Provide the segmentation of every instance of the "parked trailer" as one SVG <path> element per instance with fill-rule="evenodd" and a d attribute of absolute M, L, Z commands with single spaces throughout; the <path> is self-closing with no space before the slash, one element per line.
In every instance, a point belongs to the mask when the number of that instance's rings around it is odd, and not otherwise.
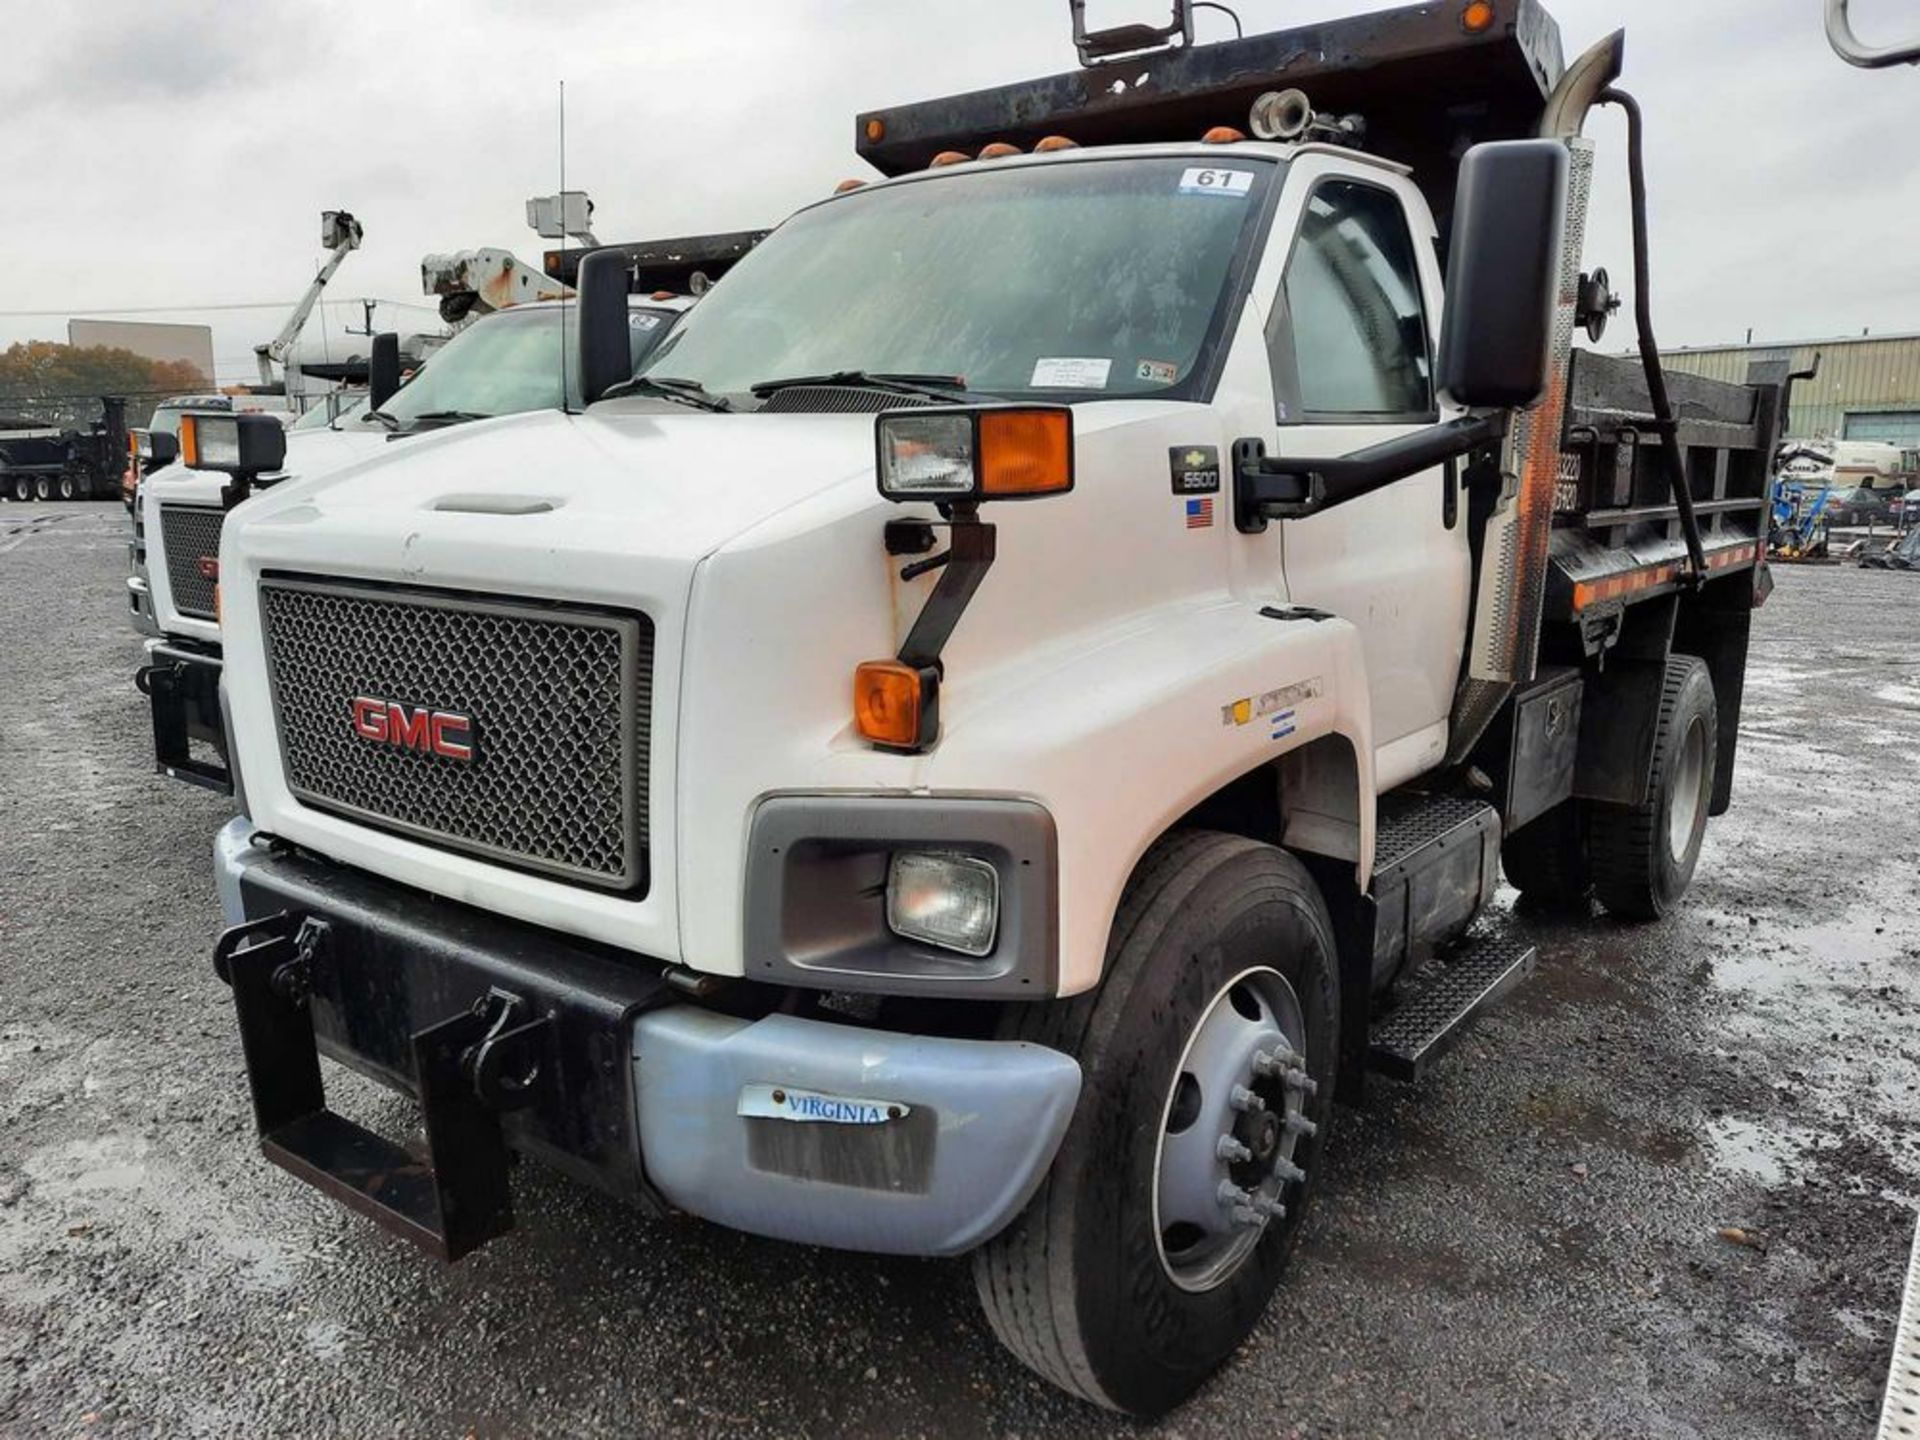
<path fill-rule="evenodd" d="M 0 497 L 15 501 L 118 498 L 120 480 L 127 456 L 126 399 L 119 397 L 102 397 L 102 416 L 85 430 L 20 422 L 16 428 L 0 428 Z"/>

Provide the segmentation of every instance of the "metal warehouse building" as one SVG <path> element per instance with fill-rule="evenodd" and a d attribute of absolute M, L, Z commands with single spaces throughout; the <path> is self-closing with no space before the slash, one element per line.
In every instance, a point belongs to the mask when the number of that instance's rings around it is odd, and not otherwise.
<path fill-rule="evenodd" d="M 1818 378 L 1796 383 L 1787 435 L 1794 438 L 1830 437 L 1888 442 L 1907 447 L 1920 447 L 1920 334 L 1860 336 L 1784 344 L 1759 344 L 1676 349 L 1662 355 L 1670 369 L 1728 381 L 1744 381 L 1751 360 L 1789 357 L 1795 370 L 1810 367 L 1817 352 L 1821 358 Z"/>

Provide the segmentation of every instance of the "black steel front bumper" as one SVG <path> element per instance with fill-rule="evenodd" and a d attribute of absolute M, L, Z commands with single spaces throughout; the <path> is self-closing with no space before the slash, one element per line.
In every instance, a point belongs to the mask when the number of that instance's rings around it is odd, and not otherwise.
<path fill-rule="evenodd" d="M 512 1226 L 507 1153 L 520 1152 L 653 1210 L 662 1208 L 642 1177 L 630 1059 L 631 1019 L 671 996 L 660 969 L 293 853 L 264 850 L 247 856 L 238 877 L 245 922 L 226 931 L 215 951 L 215 969 L 232 988 L 261 1145 L 269 1159 L 443 1259 L 456 1259 Z M 327 1109 L 318 1060 L 322 1052 L 419 1101 L 428 1139 L 425 1160 Z"/>
<path fill-rule="evenodd" d="M 136 687 L 149 697 L 157 772 L 221 794 L 232 794 L 234 788 L 219 692 L 222 658 L 217 650 L 200 648 L 188 642 L 161 640 L 148 643 L 148 662 L 135 676 Z M 193 748 L 195 741 L 212 750 L 217 759 L 196 757 Z"/>

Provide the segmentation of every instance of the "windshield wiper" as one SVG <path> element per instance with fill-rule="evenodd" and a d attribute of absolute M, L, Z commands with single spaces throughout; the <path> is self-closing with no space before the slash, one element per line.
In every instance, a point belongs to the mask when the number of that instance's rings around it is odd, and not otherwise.
<path fill-rule="evenodd" d="M 395 431 L 400 428 L 401 422 L 398 418 L 382 410 L 370 409 L 365 412 L 365 417 L 378 421 L 390 431 Z"/>
<path fill-rule="evenodd" d="M 915 395 L 938 399 L 964 399 L 970 397 L 966 382 L 958 376 L 930 374 L 845 370 L 823 374 L 785 377 L 758 382 L 749 387 L 754 395 L 764 398 L 784 389 L 807 386 L 847 386 L 874 389 L 892 393 Z"/>
<path fill-rule="evenodd" d="M 413 417 L 415 421 L 430 421 L 457 422 L 493 418 L 490 414 L 483 412 L 473 412 L 461 410 L 441 410 L 424 412 Z"/>
<path fill-rule="evenodd" d="M 713 394 L 698 382 L 687 378 L 645 375 L 638 376 L 609 388 L 601 398 L 612 398 L 624 395 L 654 395 L 715 413 L 729 413 L 733 407 L 723 396 Z"/>

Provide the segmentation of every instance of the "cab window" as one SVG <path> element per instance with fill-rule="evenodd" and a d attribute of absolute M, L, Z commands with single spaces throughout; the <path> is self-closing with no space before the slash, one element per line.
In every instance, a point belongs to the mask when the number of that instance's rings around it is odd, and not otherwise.
<path fill-rule="evenodd" d="M 1280 418 L 1314 421 L 1414 421 L 1433 418 L 1434 404 L 1430 334 L 1410 230 L 1400 200 L 1388 190 L 1357 182 L 1330 179 L 1317 186 L 1310 198 L 1285 272 L 1268 339 Z"/>

